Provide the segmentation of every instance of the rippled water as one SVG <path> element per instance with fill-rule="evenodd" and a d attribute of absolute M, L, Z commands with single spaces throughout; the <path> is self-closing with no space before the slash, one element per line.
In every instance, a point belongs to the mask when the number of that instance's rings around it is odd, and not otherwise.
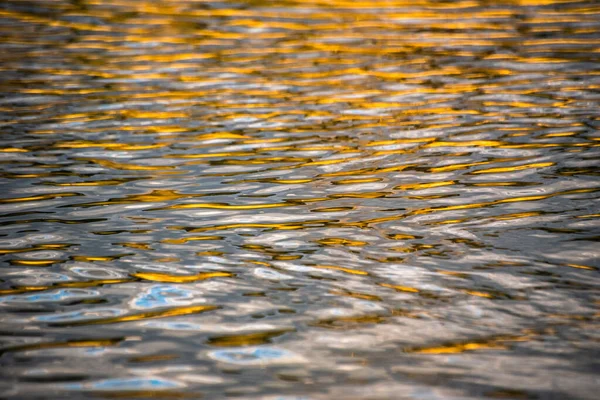
<path fill-rule="evenodd" d="M 0 395 L 4 398 L 149 398 L 338 399 L 594 398 L 598 388 L 598 321 L 600 106 L 600 5 L 596 2 L 537 0 L 492 1 L 318 0 L 259 1 L 14 0 L 0 3 L 1 218 L 0 235 Z"/>

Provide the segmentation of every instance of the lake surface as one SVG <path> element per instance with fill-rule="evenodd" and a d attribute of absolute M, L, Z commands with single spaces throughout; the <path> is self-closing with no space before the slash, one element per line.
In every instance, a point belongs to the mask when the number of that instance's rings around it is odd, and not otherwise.
<path fill-rule="evenodd" d="M 14 0 L 0 3 L 0 176 L 0 396 L 7 399 L 170 398 L 309 399 L 595 399 L 599 388 L 600 152 L 600 6 L 598 2 L 537 0 L 499 1 L 310 0 L 268 1 Z"/>

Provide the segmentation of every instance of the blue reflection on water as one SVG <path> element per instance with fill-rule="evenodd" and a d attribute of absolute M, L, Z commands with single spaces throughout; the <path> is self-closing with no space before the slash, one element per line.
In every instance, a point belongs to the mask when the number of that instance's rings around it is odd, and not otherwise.
<path fill-rule="evenodd" d="M 182 384 L 156 377 L 147 377 L 145 378 L 122 378 L 102 380 L 90 383 L 80 383 L 64 385 L 64 389 L 75 390 L 79 390 L 83 389 L 92 390 L 145 390 L 170 389 L 180 387 Z"/>
<path fill-rule="evenodd" d="M 34 320 L 46 322 L 53 322 L 78 321 L 103 317 L 112 317 L 121 315 L 125 312 L 119 309 L 113 308 L 97 308 L 92 310 L 81 310 L 56 314 L 38 316 L 33 318 Z"/>
<path fill-rule="evenodd" d="M 298 358 L 295 354 L 287 350 L 270 347 L 251 347 L 247 348 L 219 350 L 209 352 L 210 357 L 219 361 L 236 364 L 249 365 L 283 361 L 287 360 L 291 361 Z"/>
<path fill-rule="evenodd" d="M 145 309 L 166 306 L 176 304 L 189 304 L 194 297 L 194 293 L 177 286 L 171 285 L 154 285 L 147 291 L 139 296 L 133 301 L 135 307 Z"/>
<path fill-rule="evenodd" d="M 23 302 L 55 302 L 75 298 L 85 298 L 99 295 L 99 291 L 95 290 L 77 289 L 63 289 L 53 292 L 39 293 L 28 295 L 12 295 L 0 298 L 0 303 Z"/>
<path fill-rule="evenodd" d="M 203 325 L 195 323 L 187 322 L 176 322 L 164 320 L 165 321 L 149 321 L 143 324 L 145 327 L 149 328 L 160 329 L 175 330 L 196 331 L 202 329 Z"/>

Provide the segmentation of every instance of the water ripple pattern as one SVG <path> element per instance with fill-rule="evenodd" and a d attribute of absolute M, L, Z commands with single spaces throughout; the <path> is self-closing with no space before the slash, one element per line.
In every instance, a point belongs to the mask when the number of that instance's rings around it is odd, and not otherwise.
<path fill-rule="evenodd" d="M 0 3 L 0 397 L 19 399 L 94 398 L 382 399 L 595 399 L 598 389 L 600 187 L 600 5 L 595 1 L 559 0 L 364 0 L 11 0 Z"/>

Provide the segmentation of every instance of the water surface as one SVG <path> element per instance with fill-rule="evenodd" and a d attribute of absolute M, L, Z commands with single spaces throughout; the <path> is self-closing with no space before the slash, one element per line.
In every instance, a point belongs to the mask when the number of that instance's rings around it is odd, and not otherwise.
<path fill-rule="evenodd" d="M 0 4 L 0 192 L 0 397 L 18 399 L 97 398 L 384 399 L 593 399 L 598 389 L 598 321 L 600 106 L 600 7 L 596 1 L 501 1 L 305 0 L 271 1 L 13 0 Z"/>

